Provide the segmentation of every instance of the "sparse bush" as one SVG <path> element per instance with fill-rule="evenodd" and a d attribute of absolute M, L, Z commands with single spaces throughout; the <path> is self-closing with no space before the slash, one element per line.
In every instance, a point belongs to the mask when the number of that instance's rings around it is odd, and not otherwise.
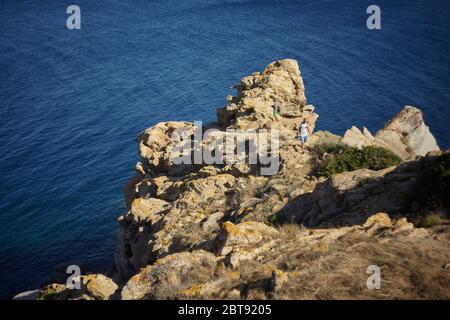
<path fill-rule="evenodd" d="M 286 241 L 288 241 L 299 238 L 301 236 L 305 233 L 308 232 L 308 229 L 302 225 L 290 223 L 286 224 L 283 224 L 276 227 L 279 232 L 280 238 Z"/>
<path fill-rule="evenodd" d="M 275 214 L 274 214 L 267 217 L 267 224 L 270 225 L 277 225 L 279 222 L 279 217 Z"/>
<path fill-rule="evenodd" d="M 444 220 L 444 216 L 438 213 L 431 213 L 420 217 L 418 222 L 418 226 L 427 228 L 430 227 L 437 225 L 442 224 Z"/>
<path fill-rule="evenodd" d="M 427 209 L 440 209 L 444 208 L 448 210 L 450 207 L 450 153 L 445 153 L 437 158 L 423 175 L 421 179 L 418 180 L 414 196 L 414 200 L 418 201 L 421 207 Z"/>
<path fill-rule="evenodd" d="M 403 161 L 396 155 L 390 151 L 381 147 L 371 146 L 366 146 L 361 149 L 354 147 L 349 147 L 345 148 L 337 154 L 323 161 L 319 164 L 317 172 L 319 176 L 324 176 L 328 177 L 334 174 L 361 169 L 381 170 L 382 169 L 400 164 Z"/>
<path fill-rule="evenodd" d="M 328 154 L 335 155 L 350 148 L 347 145 L 338 143 L 323 143 L 321 144 L 315 144 L 309 148 L 310 153 L 313 159 L 318 161 L 322 160 L 325 155 Z"/>
<path fill-rule="evenodd" d="M 363 185 L 371 183 L 377 181 L 377 179 L 372 177 L 365 177 L 358 180 L 358 186 L 363 186 Z"/>

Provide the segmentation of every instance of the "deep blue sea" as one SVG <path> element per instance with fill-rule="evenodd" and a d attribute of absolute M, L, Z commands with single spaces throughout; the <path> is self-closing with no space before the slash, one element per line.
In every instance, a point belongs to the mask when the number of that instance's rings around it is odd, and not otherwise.
<path fill-rule="evenodd" d="M 304 79 L 308 101 L 315 105 L 320 117 L 317 127 L 341 134 L 352 125 L 366 126 L 374 132 L 405 105 L 419 106 L 442 148 L 450 147 L 449 119 L 450 115 L 450 14 L 448 0 L 349 1 L 321 0 L 309 1 L 232 1 L 212 0 L 178 1 L 111 0 L 93 1 L 75 0 L 33 1 L 1 0 L 0 9 L 0 298 L 10 297 L 14 293 L 37 287 L 49 279 L 56 265 L 63 263 L 84 263 L 89 270 L 102 271 L 112 263 L 116 240 L 116 218 L 125 211 L 122 187 L 132 175 L 137 156 L 136 136 L 142 130 L 158 122 L 167 120 L 214 121 L 216 108 L 225 104 L 225 96 L 234 92 L 229 87 L 245 75 L 262 69 L 273 60 L 291 57 L 299 61 Z M 81 7 L 81 30 L 69 31 L 66 27 L 66 9 L 72 3 Z M 367 6 L 374 3 L 381 7 L 381 30 L 366 29 Z"/>

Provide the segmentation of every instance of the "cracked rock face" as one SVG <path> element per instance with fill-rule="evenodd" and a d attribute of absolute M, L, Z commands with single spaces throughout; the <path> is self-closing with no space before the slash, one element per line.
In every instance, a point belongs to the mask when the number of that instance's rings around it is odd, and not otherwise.
<path fill-rule="evenodd" d="M 193 252 L 184 252 L 171 255 L 161 259 L 141 270 L 141 272 L 130 279 L 122 290 L 121 298 L 125 300 L 156 299 L 166 299 L 175 298 L 177 294 L 184 290 L 189 289 L 192 285 L 212 279 L 218 267 L 217 258 L 211 253 L 204 251 L 197 251 Z"/>
<path fill-rule="evenodd" d="M 298 125 L 302 118 L 306 118 L 313 129 L 318 116 L 314 111 L 314 107 L 310 106 L 306 108 L 306 99 L 303 81 L 297 61 L 289 59 L 274 62 L 268 65 L 263 72 L 257 72 L 249 76 L 243 78 L 237 86 L 237 95 L 233 97 L 228 97 L 228 103 L 226 107 L 218 110 L 218 119 L 221 124 L 235 128 L 245 129 L 256 128 L 278 128 L 287 134 L 291 132 L 292 126 Z M 274 116 L 272 107 L 276 100 L 280 102 L 280 121 L 274 121 Z M 282 130 L 286 128 L 290 130 Z"/>
<path fill-rule="evenodd" d="M 52 284 L 45 287 L 41 290 L 38 295 L 41 299 L 52 300 L 110 300 L 116 292 L 119 286 L 111 279 L 101 274 L 90 274 L 88 275 L 80 276 L 81 289 L 72 289 L 63 284 Z"/>
<path fill-rule="evenodd" d="M 279 148 L 280 168 L 274 175 L 261 176 L 260 165 L 246 162 L 185 164 L 173 160 L 183 136 L 195 135 L 198 130 L 195 123 L 170 121 L 159 123 L 140 134 L 138 138 L 140 160 L 136 165 L 136 175 L 124 188 L 127 212 L 118 218 L 119 229 L 113 280 L 102 275 L 83 275 L 82 291 L 72 291 L 62 284 L 51 284 L 36 293 L 45 299 L 258 299 L 390 298 L 404 297 L 405 292 L 412 292 L 408 297 L 450 297 L 449 287 L 444 281 L 433 280 L 448 277 L 448 269 L 438 267 L 450 262 L 448 247 L 450 234 L 444 226 L 439 235 L 427 229 L 417 228 L 404 217 L 415 206 L 410 197 L 418 180 L 440 155 L 429 153 L 439 149 L 418 108 L 406 107 L 373 136 L 367 129 L 350 128 L 343 137 L 325 131 L 313 133 L 308 146 L 325 143 L 344 143 L 358 147 L 369 145 L 384 146 L 407 161 L 398 166 L 376 171 L 362 169 L 335 175 L 327 179 L 314 176 L 311 149 L 301 147 L 297 137 L 297 125 L 305 118 L 313 131 L 318 117 L 313 106 L 307 104 L 302 76 L 296 61 L 287 59 L 273 62 L 262 71 L 243 78 L 236 87 L 237 95 L 228 97 L 226 106 L 218 110 L 218 124 L 207 125 L 209 135 L 200 137 L 196 147 L 213 148 L 216 137 L 236 137 L 229 129 L 247 130 L 252 129 L 278 130 L 280 135 Z M 385 295 L 378 290 L 365 291 L 366 269 L 375 260 L 388 262 L 387 275 L 401 280 Z M 436 288 L 414 289 L 411 279 L 423 279 L 425 287 L 432 283 Z M 281 106 L 278 114 L 273 114 L 275 101 Z M 412 260 L 416 269 L 411 270 Z"/>
<path fill-rule="evenodd" d="M 180 140 L 171 138 L 181 132 L 188 136 L 194 135 L 197 128 L 193 123 L 183 122 L 162 122 L 146 130 L 138 138 L 141 161 L 135 166 L 138 176 L 132 179 L 125 189 L 127 203 L 130 210 L 119 219 L 119 243 L 116 256 L 116 268 L 123 279 L 127 278 L 149 264 L 166 255 L 182 251 L 210 247 L 212 241 L 218 234 L 221 220 L 229 220 L 245 197 L 249 198 L 252 194 L 245 196 L 246 190 L 264 185 L 268 181 L 268 177 L 260 176 L 257 165 L 251 165 L 247 162 L 241 163 L 228 163 L 208 165 L 204 163 L 196 165 L 174 163 L 173 155 Z M 263 72 L 243 78 L 237 88 L 237 96 L 229 98 L 227 106 L 219 111 L 219 120 L 221 127 L 208 126 L 208 135 L 198 142 L 201 147 L 213 146 L 216 137 L 225 137 L 236 134 L 224 130 L 233 129 L 245 130 L 254 129 L 279 130 L 282 141 L 281 160 L 285 165 L 292 165 L 294 159 L 292 152 L 298 142 L 296 138 L 296 127 L 303 118 L 307 119 L 312 130 L 318 117 L 311 105 L 307 106 L 303 82 L 297 62 L 293 60 L 281 60 L 268 65 Z M 280 105 L 280 114 L 275 119 L 272 106 L 276 100 Z M 213 215 L 218 219 L 209 219 Z"/>

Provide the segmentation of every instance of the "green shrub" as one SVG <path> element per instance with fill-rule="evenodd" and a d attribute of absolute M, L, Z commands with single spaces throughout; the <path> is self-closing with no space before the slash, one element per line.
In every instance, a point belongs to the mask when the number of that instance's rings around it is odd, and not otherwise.
<path fill-rule="evenodd" d="M 436 213 L 432 213 L 421 217 L 420 218 L 418 222 L 418 226 L 427 228 L 432 226 L 442 224 L 444 220 L 444 216 L 440 214 Z"/>
<path fill-rule="evenodd" d="M 335 156 L 340 153 L 350 148 L 347 145 L 339 143 L 321 143 L 312 145 L 309 149 L 311 157 L 311 165 L 316 168 L 320 167 L 323 162 L 328 158 Z"/>
<path fill-rule="evenodd" d="M 279 221 L 279 217 L 275 214 L 272 215 L 268 217 L 267 218 L 267 223 L 270 225 L 276 225 Z"/>
<path fill-rule="evenodd" d="M 328 177 L 334 174 L 349 171 L 351 171 L 364 168 L 374 170 L 379 170 L 400 164 L 402 160 L 392 152 L 381 147 L 371 146 L 366 146 L 361 149 L 354 147 L 345 147 L 337 154 L 321 162 L 318 167 L 317 171 L 318 175 Z"/>
<path fill-rule="evenodd" d="M 337 154 L 350 148 L 347 145 L 338 143 L 323 143 L 321 144 L 315 144 L 309 148 L 310 153 L 314 159 L 322 159 L 322 157 L 326 154 Z"/>
<path fill-rule="evenodd" d="M 421 207 L 421 208 L 430 209 L 450 208 L 450 153 L 446 153 L 441 155 L 427 167 L 427 169 L 422 176 L 417 182 L 416 191 L 412 200 L 417 201 Z"/>

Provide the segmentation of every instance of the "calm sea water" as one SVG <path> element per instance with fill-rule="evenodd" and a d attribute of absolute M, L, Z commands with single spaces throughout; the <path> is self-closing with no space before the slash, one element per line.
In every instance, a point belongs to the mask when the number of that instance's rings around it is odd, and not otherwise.
<path fill-rule="evenodd" d="M 224 1 L 214 0 L 192 1 L 112 1 L 30 1 L 2 0 L 0 8 L 0 297 L 4 298 L 20 291 L 37 287 L 49 278 L 55 266 L 61 263 L 84 263 L 90 270 L 101 270 L 112 262 L 116 238 L 116 217 L 125 211 L 121 188 L 132 175 L 137 156 L 136 134 L 161 120 L 201 120 L 209 122 L 215 119 L 215 108 L 224 105 L 226 95 L 232 93 L 230 86 L 244 76 L 261 69 L 273 60 L 284 58 L 299 59 L 309 102 L 315 105 L 320 116 L 318 127 L 341 134 L 353 124 L 376 130 L 403 106 L 409 104 L 421 107 L 429 124 L 441 147 L 450 148 L 450 135 L 447 127 L 449 116 L 450 16 L 446 1 L 435 0 L 417 1 L 375 1 L 382 9 L 382 30 L 370 31 L 365 28 L 367 6 L 374 1 Z M 81 6 L 82 30 L 68 31 L 65 24 L 67 6 L 74 3 Z"/>

